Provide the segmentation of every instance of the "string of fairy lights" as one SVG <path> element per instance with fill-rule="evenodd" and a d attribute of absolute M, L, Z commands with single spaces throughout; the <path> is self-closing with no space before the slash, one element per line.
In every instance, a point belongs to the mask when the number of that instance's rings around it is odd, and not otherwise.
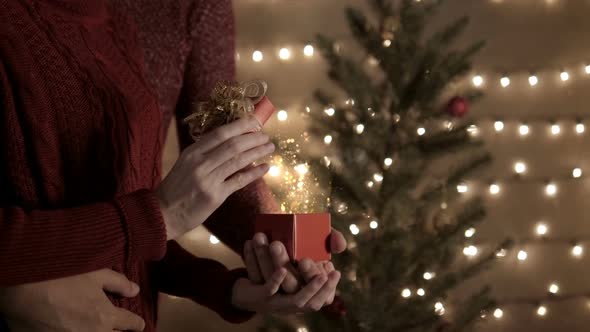
<path fill-rule="evenodd" d="M 268 50 L 256 49 L 252 51 L 244 50 L 236 52 L 236 60 L 241 61 L 241 54 L 252 53 L 250 58 L 253 63 L 260 63 L 275 59 L 285 63 L 293 62 L 298 57 L 305 59 L 311 59 L 315 57 L 317 53 L 313 44 L 308 43 L 298 46 L 292 47 L 286 46 L 278 47 L 267 47 Z M 543 82 L 543 78 L 557 80 L 565 84 L 571 82 L 577 75 L 584 76 L 590 75 L 590 62 L 579 61 L 575 63 L 565 64 L 556 69 L 549 69 L 530 71 L 525 84 L 532 88 L 541 86 Z M 470 80 L 474 87 L 483 88 L 491 84 L 496 84 L 500 87 L 506 89 L 514 86 L 514 81 L 508 73 L 496 72 L 490 72 L 488 75 L 475 71 Z M 378 65 L 379 61 L 369 56 L 365 60 L 371 65 Z M 383 39 L 383 47 L 390 47 L 393 41 L 389 39 Z M 337 51 L 342 50 L 342 44 L 337 42 L 334 46 Z M 516 72 L 515 75 L 520 73 Z"/>
<path fill-rule="evenodd" d="M 590 62 L 578 62 L 561 66 L 557 69 L 548 69 L 532 71 L 528 71 L 528 76 L 525 81 L 527 86 L 531 88 L 538 88 L 546 80 L 552 79 L 562 84 L 568 84 L 577 77 L 590 77 Z M 317 55 L 314 46 L 310 43 L 296 47 L 285 47 L 276 48 L 272 51 L 263 52 L 263 50 L 258 49 L 251 51 L 251 60 L 255 63 L 260 63 L 269 57 L 275 56 L 279 61 L 287 63 L 292 62 L 298 56 L 302 55 L 304 59 L 310 59 Z M 508 89 L 515 86 L 515 82 L 524 83 L 520 81 L 516 81 L 509 73 L 491 72 L 487 74 L 476 72 L 470 77 L 470 83 L 477 88 L 484 88 L 494 84 L 503 89 Z M 369 55 L 366 60 L 369 65 L 376 66 L 380 62 Z M 383 39 L 383 47 L 390 47 L 393 41 L 389 39 Z M 241 53 L 247 53 L 250 51 L 245 50 L 236 53 L 236 59 L 241 60 Z M 341 44 L 336 43 L 335 47 L 337 50 L 341 49 Z M 518 75 L 522 73 L 517 72 L 512 75 Z"/>

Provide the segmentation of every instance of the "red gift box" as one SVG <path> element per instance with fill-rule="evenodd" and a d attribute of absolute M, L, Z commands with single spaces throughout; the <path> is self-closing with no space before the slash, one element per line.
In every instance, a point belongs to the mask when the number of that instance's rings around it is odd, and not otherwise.
<path fill-rule="evenodd" d="M 257 215 L 255 225 L 255 232 L 260 232 L 265 234 L 269 238 L 269 243 L 273 241 L 281 241 L 285 246 L 289 256 L 293 260 L 298 261 L 304 258 L 308 258 L 317 262 L 331 260 L 329 237 L 331 232 L 331 217 L 329 213 L 315 213 L 313 214 L 263 214 Z"/>

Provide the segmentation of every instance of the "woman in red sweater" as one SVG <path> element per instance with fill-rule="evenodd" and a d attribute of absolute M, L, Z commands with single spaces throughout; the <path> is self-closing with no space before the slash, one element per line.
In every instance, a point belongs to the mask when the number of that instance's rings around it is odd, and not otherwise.
<path fill-rule="evenodd" d="M 277 209 L 262 178 L 268 167 L 264 165 L 246 170 L 242 167 L 272 152 L 274 147 L 260 131 L 251 132 L 258 124 L 248 118 L 218 129 L 195 143 L 180 129 L 182 154 L 169 175 L 160 183 L 162 145 L 171 118 L 183 119 L 194 101 L 206 98 L 215 81 L 234 78 L 233 20 L 230 0 L 203 1 L 131 0 L 112 2 L 101 0 L 0 0 L 0 267 L 0 310 L 12 331 L 70 331 L 155 330 L 158 291 L 190 298 L 236 323 L 249 318 L 254 311 L 281 311 L 316 310 L 332 300 L 340 274 L 330 265 L 315 265 L 305 261 L 300 272 L 307 285 L 299 285 L 297 278 L 283 267 L 289 261 L 280 242 L 269 245 L 260 233 L 251 241 L 253 215 Z M 221 263 L 192 256 L 172 240 L 203 223 L 238 253 L 245 244 L 246 269 L 228 271 Z M 342 251 L 346 243 L 339 232 L 332 235 L 333 251 Z M 288 295 L 275 293 L 281 284 Z"/>

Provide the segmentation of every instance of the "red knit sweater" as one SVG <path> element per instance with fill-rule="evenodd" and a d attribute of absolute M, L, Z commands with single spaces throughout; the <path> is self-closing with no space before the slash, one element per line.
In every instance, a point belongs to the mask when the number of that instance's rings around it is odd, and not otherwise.
<path fill-rule="evenodd" d="M 221 263 L 192 256 L 173 241 L 166 242 L 165 226 L 153 190 L 161 178 L 161 154 L 166 130 L 172 116 L 183 118 L 193 101 L 205 98 L 216 80 L 234 78 L 233 20 L 230 1 L 119 0 L 111 4 L 101 0 L 0 0 L 0 267 L 0 287 L 53 279 L 108 268 L 124 273 L 141 287 L 140 295 L 131 299 L 112 299 L 115 304 L 135 312 L 146 320 L 146 331 L 155 331 L 158 291 L 190 298 L 214 310 L 228 320 L 238 322 L 249 316 L 232 308 L 229 302 L 231 286 L 243 270 L 228 271 Z M 277 209 L 263 181 L 258 181 L 230 197 L 205 225 L 238 252 L 244 240 L 252 235 L 252 222 L 254 214 Z M 180 127 L 182 148 L 192 142 Z"/>

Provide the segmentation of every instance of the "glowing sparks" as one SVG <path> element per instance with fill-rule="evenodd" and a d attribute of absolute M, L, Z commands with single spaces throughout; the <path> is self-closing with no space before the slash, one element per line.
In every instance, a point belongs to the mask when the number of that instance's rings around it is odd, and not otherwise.
<path fill-rule="evenodd" d="M 299 155 L 301 148 L 297 142 L 292 138 L 279 141 L 277 150 L 282 155 L 275 155 L 268 162 L 270 166 L 267 179 L 271 185 L 275 187 L 277 193 L 280 193 L 281 211 L 285 213 L 308 213 L 312 211 L 316 211 L 325 210 L 329 200 L 324 194 L 317 190 L 319 186 L 318 180 L 312 173 L 309 165 L 299 159 Z"/>
<path fill-rule="evenodd" d="M 306 164 L 298 164 L 298 165 L 294 167 L 295 171 L 301 176 L 305 176 L 308 173 L 309 169 L 308 165 Z"/>

